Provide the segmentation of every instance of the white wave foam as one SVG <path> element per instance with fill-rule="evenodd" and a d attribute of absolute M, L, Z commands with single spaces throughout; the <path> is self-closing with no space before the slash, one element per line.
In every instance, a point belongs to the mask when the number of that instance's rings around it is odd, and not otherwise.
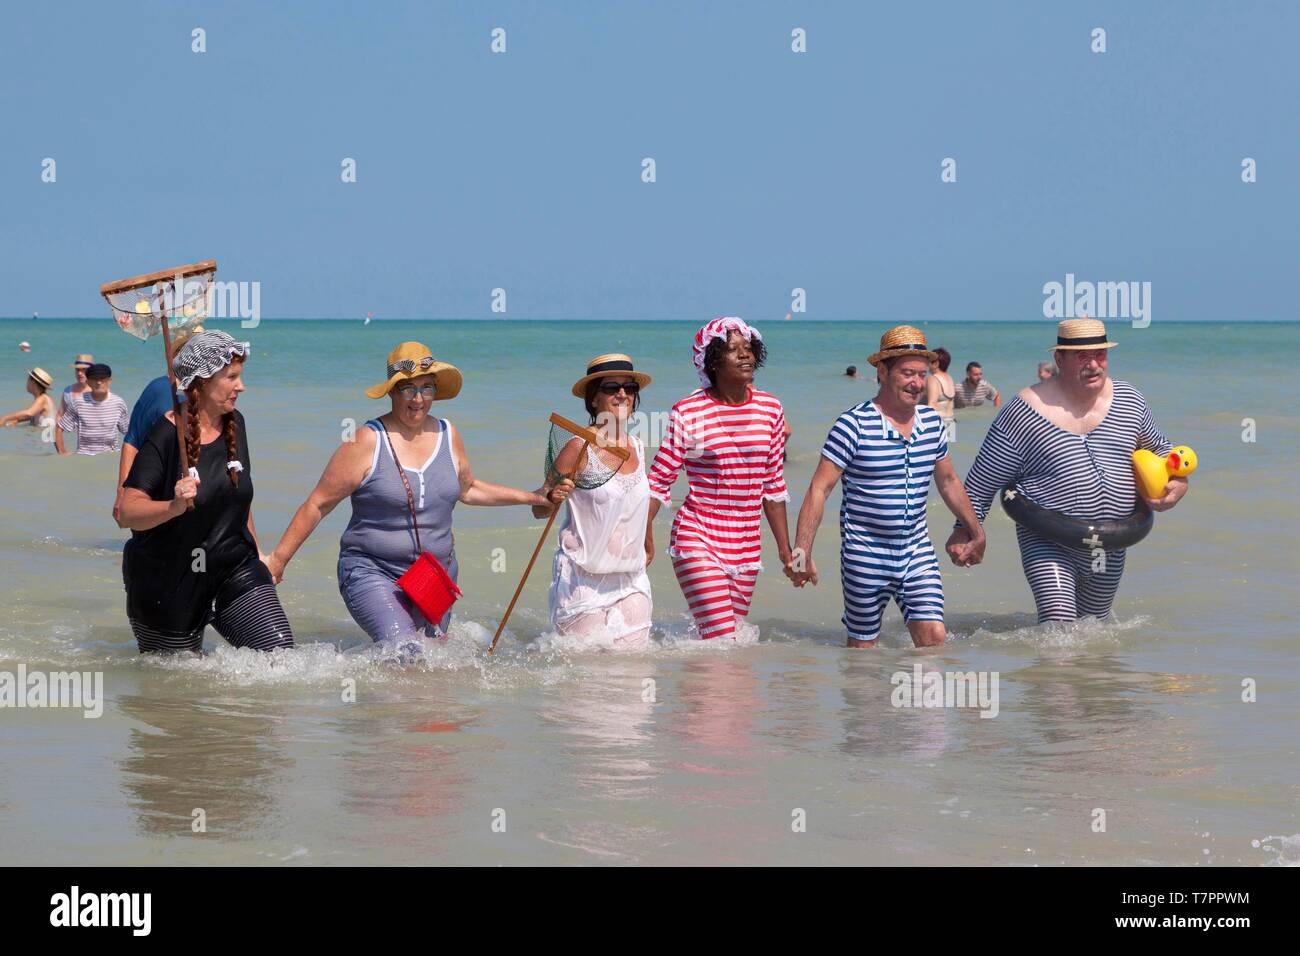
<path fill-rule="evenodd" d="M 1262 865 L 1275 866 L 1293 867 L 1300 866 L 1300 833 L 1289 836 L 1277 836 L 1271 835 L 1250 841 L 1253 847 L 1274 855 Z"/>
<path fill-rule="evenodd" d="M 1015 615 L 1006 620 L 1004 627 L 995 622 L 979 626 L 967 636 L 956 630 L 950 630 L 950 637 L 972 645 L 983 644 L 1022 645 L 1037 649 L 1088 649 L 1122 644 L 1128 632 L 1142 629 L 1150 623 L 1150 617 L 1139 616 L 1123 621 L 1113 617 L 1105 621 L 1089 618 L 1066 622 L 1028 623 L 1025 615 Z"/>

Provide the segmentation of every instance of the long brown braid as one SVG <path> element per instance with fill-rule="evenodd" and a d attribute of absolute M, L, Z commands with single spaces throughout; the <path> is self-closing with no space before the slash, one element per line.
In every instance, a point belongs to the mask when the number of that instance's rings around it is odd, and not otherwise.
<path fill-rule="evenodd" d="M 193 411 L 198 407 L 197 403 L 206 379 L 196 379 L 186 390 L 188 426 L 186 434 L 186 450 L 191 466 L 197 467 L 201 449 L 201 431 L 197 413 Z M 222 416 L 222 429 L 225 439 L 228 463 L 239 460 L 237 442 L 237 424 L 233 415 L 229 413 Z M 228 469 L 228 474 L 233 485 L 238 487 L 241 473 L 236 469 Z"/>

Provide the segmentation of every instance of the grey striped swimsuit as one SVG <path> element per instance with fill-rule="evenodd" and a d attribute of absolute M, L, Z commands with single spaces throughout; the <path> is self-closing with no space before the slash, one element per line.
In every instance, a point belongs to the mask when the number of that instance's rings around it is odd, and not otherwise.
<path fill-rule="evenodd" d="M 1164 456 L 1172 446 L 1153 418 L 1142 394 L 1128 382 L 1113 381 L 1113 401 L 1101 424 L 1084 436 L 1055 427 L 1020 397 L 1005 405 L 991 426 L 964 483 L 977 516 L 983 522 L 998 491 L 1009 486 L 1045 508 L 1088 519 L 1123 519 L 1133 512 L 1137 496 L 1130 455 L 1140 447 Z M 1103 570 L 1094 570 L 1093 556 L 1087 549 L 1062 546 L 1016 524 L 1023 569 L 1035 600 L 1039 621 L 1072 620 L 1085 615 L 1108 618 L 1123 573 L 1126 551 L 1108 552 Z"/>
<path fill-rule="evenodd" d="M 340 591 L 351 615 L 374 641 L 401 638 L 423 631 L 428 636 L 445 633 L 450 621 L 450 612 L 440 622 L 428 622 L 395 583 L 419 554 L 404 485 L 398 472 L 386 434 L 377 419 L 365 423 L 376 432 L 376 449 L 369 474 L 351 496 L 352 516 L 341 538 L 338 577 Z M 442 563 L 454 581 L 458 574 L 452 530 L 452 513 L 461 491 L 450 442 L 448 421 L 439 419 L 442 432 L 432 456 L 424 463 L 403 462 L 414 499 L 420 528 L 419 543 Z"/>

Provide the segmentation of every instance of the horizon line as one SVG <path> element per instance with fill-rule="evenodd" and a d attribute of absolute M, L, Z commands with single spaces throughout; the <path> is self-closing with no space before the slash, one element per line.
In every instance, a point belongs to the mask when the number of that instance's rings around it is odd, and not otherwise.
<path fill-rule="evenodd" d="M 531 322 L 575 322 L 666 323 L 698 324 L 699 318 L 621 318 L 593 317 L 539 318 L 495 316 L 491 317 L 404 317 L 370 318 L 369 322 L 477 322 L 508 323 Z M 1059 321 L 1051 318 L 1032 319 L 926 318 L 803 318 L 794 319 L 757 319 L 765 323 L 882 323 L 977 323 L 1038 324 Z M 1158 324 L 1255 323 L 1279 323 L 1300 321 L 1300 317 L 1276 318 L 1186 318 L 1163 320 Z M 0 322 L 19 322 L 108 321 L 108 316 L 34 316 L 0 316 Z M 366 323 L 366 317 L 310 316 L 259 317 L 258 322 L 353 322 Z M 246 321 L 238 317 L 202 320 L 213 323 L 233 323 Z M 1132 319 L 1102 319 L 1127 325 Z"/>

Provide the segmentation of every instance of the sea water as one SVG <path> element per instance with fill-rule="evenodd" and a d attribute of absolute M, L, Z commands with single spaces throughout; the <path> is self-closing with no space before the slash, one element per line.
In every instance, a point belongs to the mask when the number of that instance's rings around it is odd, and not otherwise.
<path fill-rule="evenodd" d="M 0 554 L 5 572 L 0 671 L 103 673 L 102 717 L 71 707 L 0 707 L 0 845 L 9 864 L 831 863 L 836 864 L 1271 864 L 1299 862 L 1300 639 L 1295 622 L 1297 426 L 1294 381 L 1300 324 L 1154 323 L 1143 330 L 1112 322 L 1111 375 L 1139 386 L 1170 439 L 1194 447 L 1201 462 L 1186 499 L 1131 551 L 1112 622 L 1037 626 L 1008 519 L 994 506 L 984 565 L 959 570 L 943 559 L 949 644 L 915 651 L 892 605 L 877 650 L 844 648 L 835 493 L 814 548 L 822 584 L 796 591 L 783 577 L 765 526 L 763 572 L 743 641 L 698 643 L 665 554 L 671 514 L 657 520 L 652 649 L 627 656 L 549 635 L 545 599 L 553 540 L 547 542 L 494 658 L 486 650 L 543 526 L 524 508 L 456 508 L 455 529 L 463 592 L 449 642 L 412 653 L 371 645 L 345 612 L 333 574 L 347 502 L 325 520 L 289 567 L 280 593 L 300 646 L 270 655 L 233 650 L 209 630 L 205 657 L 140 657 L 126 622 L 119 565 L 124 533 L 111 520 L 118 457 L 56 457 L 32 427 L 0 430 Z M 273 545 L 347 430 L 386 409 L 361 393 L 383 377 L 386 353 L 401 340 L 420 340 L 466 375 L 461 396 L 434 408 L 460 428 L 475 476 L 528 489 L 540 484 L 550 412 L 584 419 L 570 388 L 593 355 L 622 350 L 653 377 L 640 410 L 660 414 L 697 385 L 689 351 L 695 323 L 265 321 L 254 328 L 215 324 L 254 344 L 239 405 L 248 420 L 257 527 L 265 550 Z M 827 430 L 839 412 L 875 394 L 867 357 L 890 322 L 824 323 L 759 321 L 771 354 L 757 381 L 781 399 L 793 429 L 786 466 L 791 530 Z M 130 402 L 163 367 L 159 341 L 135 342 L 106 319 L 0 323 L 0 379 L 5 411 L 25 406 L 25 369 L 39 364 L 69 385 L 73 355 L 88 351 L 114 368 L 113 388 Z M 1055 336 L 1052 322 L 924 324 L 929 340 L 952 351 L 954 378 L 973 359 L 1007 398 L 1032 381 Z M 923 673 L 997 675 L 997 716 L 986 720 L 975 706 L 898 706 L 895 692 L 919 662 Z M 959 412 L 953 462 L 964 475 L 993 416 L 989 406 Z M 952 519 L 934 490 L 928 506 L 932 537 L 941 548 Z"/>

